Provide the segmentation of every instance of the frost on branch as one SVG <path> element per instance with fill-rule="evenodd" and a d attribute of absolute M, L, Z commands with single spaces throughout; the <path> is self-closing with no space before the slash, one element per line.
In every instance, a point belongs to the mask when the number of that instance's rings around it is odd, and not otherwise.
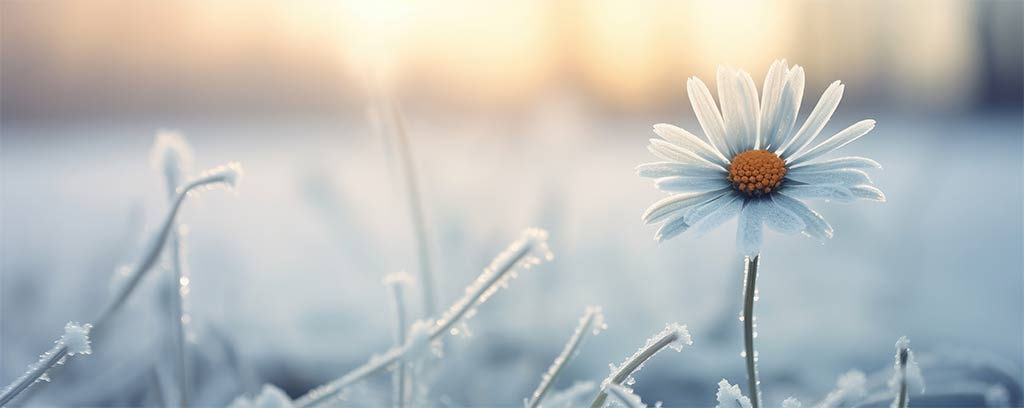
<path fill-rule="evenodd" d="M 602 383 L 602 387 L 606 387 L 610 384 L 624 384 L 631 387 L 635 382 L 633 375 L 644 367 L 645 362 L 662 349 L 668 347 L 678 352 L 682 350 L 685 345 L 692 345 L 692 340 L 686 326 L 675 323 L 667 324 L 662 331 L 647 340 L 645 344 L 619 366 L 609 365 L 611 373 Z"/>

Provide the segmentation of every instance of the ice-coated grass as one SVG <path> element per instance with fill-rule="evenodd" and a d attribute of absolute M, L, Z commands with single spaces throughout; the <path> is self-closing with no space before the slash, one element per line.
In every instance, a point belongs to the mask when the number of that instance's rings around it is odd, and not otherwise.
<path fill-rule="evenodd" d="M 55 346 L 41 355 L 38 361 L 30 365 L 28 370 L 0 392 L 0 406 L 4 406 L 19 394 L 33 384 L 39 381 L 50 381 L 47 373 L 52 367 L 65 363 L 69 357 L 77 355 L 86 355 L 92 353 L 89 335 L 92 325 L 88 324 L 79 324 L 75 322 L 68 322 L 65 326 L 63 335 L 55 342 Z"/>
<path fill-rule="evenodd" d="M 535 228 L 528 228 L 506 250 L 499 254 L 475 281 L 466 288 L 464 296 L 454 303 L 442 316 L 439 321 L 421 320 L 411 326 L 406 343 L 401 347 L 394 347 L 382 354 L 372 356 L 367 363 L 333 381 L 312 390 L 296 400 L 296 407 L 316 406 L 334 399 L 347 387 L 404 359 L 408 362 L 417 360 L 433 348 L 433 342 L 439 341 L 444 334 L 456 335 L 460 333 L 467 333 L 465 329 L 455 329 L 455 325 L 461 323 L 475 314 L 477 308 L 500 289 L 508 286 L 509 281 L 519 275 L 516 270 L 529 268 L 544 261 L 549 261 L 554 258 L 547 244 L 548 232 Z"/>
<path fill-rule="evenodd" d="M 590 405 L 591 408 L 600 408 L 607 398 L 606 388 L 613 384 L 619 385 L 624 384 L 631 386 L 635 381 L 633 374 L 642 369 L 646 361 L 663 349 L 667 347 L 680 352 L 684 346 L 692 345 L 692 340 L 686 326 L 675 323 L 669 323 L 663 330 L 647 340 L 645 344 L 618 366 L 610 365 L 611 374 L 601 383 L 601 388 Z"/>
<path fill-rule="evenodd" d="M 716 394 L 716 399 L 718 404 L 715 408 L 751 408 L 752 404 L 751 399 L 743 395 L 739 386 L 730 384 L 727 380 L 723 379 L 718 384 L 718 390 Z"/>
<path fill-rule="evenodd" d="M 565 346 L 562 351 L 549 368 L 542 376 L 541 382 L 529 399 L 525 401 L 525 406 L 529 408 L 534 408 L 539 406 L 546 393 L 548 392 L 556 379 L 570 359 L 576 355 L 584 337 L 588 331 L 596 335 L 607 327 L 600 307 L 591 306 L 586 308 L 585 314 L 581 319 L 573 334 Z"/>

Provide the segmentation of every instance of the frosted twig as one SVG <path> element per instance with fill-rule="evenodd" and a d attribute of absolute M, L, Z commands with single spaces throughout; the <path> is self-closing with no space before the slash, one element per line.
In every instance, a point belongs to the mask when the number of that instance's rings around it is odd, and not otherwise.
<path fill-rule="evenodd" d="M 617 367 L 611 366 L 612 370 L 610 375 L 602 383 L 601 388 L 590 405 L 591 408 L 600 408 L 607 398 L 607 389 L 609 385 L 615 384 L 620 385 L 624 383 L 633 384 L 632 375 L 643 367 L 644 363 L 664 348 L 669 347 L 680 352 L 685 345 L 692 345 L 692 340 L 685 325 L 681 325 L 677 323 L 667 324 L 664 329 L 653 337 L 649 338 L 643 347 Z"/>
<path fill-rule="evenodd" d="M 596 335 L 606 327 L 600 307 L 591 306 L 586 308 L 585 314 L 581 319 L 572 336 L 566 344 L 563 350 L 544 374 L 541 382 L 525 405 L 529 408 L 535 408 L 539 406 L 541 401 L 549 390 L 564 367 L 577 353 L 580 345 L 587 332 L 590 331 Z"/>
<path fill-rule="evenodd" d="M 68 322 L 65 326 L 65 333 L 55 342 L 55 346 L 40 356 L 37 362 L 29 366 L 29 370 L 6 387 L 0 393 L 0 407 L 5 405 L 30 386 L 38 381 L 49 381 L 47 371 L 56 365 L 64 363 L 68 357 L 80 354 L 86 355 L 92 353 L 89 337 L 89 333 L 92 326 L 88 324 L 80 325 L 74 322 Z"/>
<path fill-rule="evenodd" d="M 753 309 L 757 296 L 756 281 L 759 262 L 759 254 L 752 258 L 748 257 L 745 258 L 745 266 L 744 305 L 742 319 L 743 319 L 744 343 L 745 346 L 744 353 L 746 364 L 749 391 L 752 408 L 759 408 L 761 397 L 759 385 L 758 374 L 756 365 L 757 361 L 757 353 L 754 344 L 755 330 Z"/>
<path fill-rule="evenodd" d="M 329 383 L 316 388 L 296 400 L 295 407 L 300 408 L 318 405 L 327 401 L 337 395 L 348 386 L 359 381 L 392 365 L 411 352 L 418 352 L 424 343 L 430 343 L 438 340 L 446 333 L 458 334 L 458 330 L 453 330 L 454 325 L 473 315 L 476 307 L 483 303 L 501 288 L 507 286 L 508 281 L 517 276 L 516 269 L 525 269 L 544 261 L 554 259 L 546 243 L 548 235 L 546 231 L 534 228 L 523 230 L 520 238 L 511 244 L 505 251 L 498 255 L 476 280 L 466 288 L 466 294 L 448 309 L 439 321 L 430 323 L 429 326 L 413 325 L 414 329 L 409 335 L 405 344 L 401 347 L 395 347 L 380 355 L 375 355 L 365 364 Z"/>

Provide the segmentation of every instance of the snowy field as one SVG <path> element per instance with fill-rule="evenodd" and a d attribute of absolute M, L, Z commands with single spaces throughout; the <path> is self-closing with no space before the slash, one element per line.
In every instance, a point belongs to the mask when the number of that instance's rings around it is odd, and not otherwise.
<path fill-rule="evenodd" d="M 415 242 L 398 166 L 387 145 L 357 116 L 319 121 L 202 123 L 72 123 L 48 126 L 3 123 L 0 162 L 0 382 L 10 382 L 58 337 L 65 322 L 93 320 L 109 296 L 113 271 L 133 260 L 167 209 L 165 188 L 147 160 L 157 128 L 181 129 L 196 150 L 197 170 L 234 160 L 247 172 L 237 195 L 207 190 L 185 204 L 180 220 L 190 228 L 185 242 L 191 278 L 189 297 L 194 403 L 215 407 L 272 382 L 294 397 L 349 371 L 390 346 L 394 320 L 383 278 L 389 272 L 417 270 Z M 570 335 L 586 305 L 602 305 L 609 328 L 588 340 L 555 385 L 562 389 L 578 381 L 597 381 L 668 322 L 687 323 L 694 342 L 680 353 L 664 351 L 637 375 L 636 391 L 649 403 L 664 401 L 666 406 L 713 406 L 719 379 L 745 386 L 740 324 L 742 261 L 735 249 L 735 220 L 699 241 L 685 235 L 660 245 L 652 240 L 655 228 L 641 225 L 640 213 L 663 195 L 633 173 L 633 166 L 651 160 L 645 148 L 652 123 L 669 122 L 698 130 L 687 108 L 674 116 L 606 116 L 567 99 L 510 117 L 441 118 L 413 110 L 407 117 L 412 150 L 422 188 L 442 306 L 452 303 L 491 260 L 530 225 L 548 229 L 555 260 L 526 272 L 487 302 L 469 322 L 473 336 L 450 338 L 433 384 L 431 404 L 461 406 L 521 406 Z M 839 112 L 826 134 L 866 116 L 880 122 L 873 132 L 841 153 L 872 157 L 885 167 L 871 175 L 889 202 L 851 205 L 819 202 L 812 205 L 835 226 L 835 237 L 823 245 L 805 238 L 768 233 L 763 251 L 757 309 L 759 364 L 767 406 L 794 395 L 809 407 L 833 389 L 837 378 L 853 368 L 867 373 L 874 389 L 882 390 L 892 368 L 895 339 L 907 335 L 922 365 L 928 395 L 973 390 L 996 395 L 1000 383 L 1014 407 L 1021 404 L 1020 380 L 1024 377 L 1024 238 L 1021 116 L 905 117 Z M 94 345 L 95 354 L 72 361 L 19 405 L 159 405 L 166 329 L 157 269 L 117 318 L 108 342 Z M 366 384 L 363 402 L 388 405 L 390 375 L 380 374 Z M 954 407 L 984 400 L 932 399 Z"/>

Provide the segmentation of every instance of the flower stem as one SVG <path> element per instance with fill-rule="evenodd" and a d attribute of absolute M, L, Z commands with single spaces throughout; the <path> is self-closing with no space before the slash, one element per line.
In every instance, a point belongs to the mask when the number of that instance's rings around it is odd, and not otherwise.
<path fill-rule="evenodd" d="M 744 334 L 744 354 L 746 361 L 746 365 L 748 380 L 748 386 L 752 408 L 759 408 L 760 404 L 760 393 L 758 375 L 756 364 L 757 357 L 754 345 L 754 316 L 753 309 L 756 298 L 756 283 L 757 271 L 759 263 L 759 254 L 752 257 L 745 257 L 745 264 L 744 306 L 742 315 Z"/>

